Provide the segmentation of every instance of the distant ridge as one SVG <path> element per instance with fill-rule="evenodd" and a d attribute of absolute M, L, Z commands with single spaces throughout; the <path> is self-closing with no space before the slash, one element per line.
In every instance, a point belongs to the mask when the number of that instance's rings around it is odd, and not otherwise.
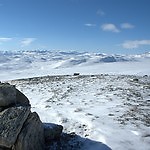
<path fill-rule="evenodd" d="M 71 51 L 69 52 L 59 51 L 37 50 L 33 51 L 0 51 L 0 80 L 14 79 L 21 78 L 25 78 L 37 76 L 50 75 L 61 75 L 72 74 L 75 72 L 79 72 L 82 74 L 99 74 L 103 73 L 114 74 L 137 74 L 141 75 L 146 74 L 150 74 L 149 63 L 150 65 L 150 52 L 142 54 L 136 55 L 127 55 L 109 54 L 97 53 L 83 52 Z"/>
<path fill-rule="evenodd" d="M 0 51 L 0 63 L 5 63 L 6 68 L 8 63 L 12 65 L 12 67 L 16 67 L 16 64 L 19 63 L 25 63 L 25 67 L 28 64 L 35 62 L 43 62 L 47 61 L 51 63 L 53 63 L 53 61 L 62 62 L 60 66 L 58 67 L 67 67 L 71 66 L 84 64 L 87 65 L 92 65 L 95 63 L 109 63 L 116 62 L 131 61 L 135 61 L 135 57 L 136 59 L 137 55 L 110 55 L 97 53 L 82 52 L 72 51 L 68 52 L 60 51 L 54 51 L 41 50 L 37 50 L 33 51 Z M 141 57 L 150 57 L 150 52 L 143 54 L 137 56 Z"/>

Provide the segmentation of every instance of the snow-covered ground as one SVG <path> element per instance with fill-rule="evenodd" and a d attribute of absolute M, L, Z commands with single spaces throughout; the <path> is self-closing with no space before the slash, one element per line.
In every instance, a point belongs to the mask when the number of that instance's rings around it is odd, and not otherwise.
<path fill-rule="evenodd" d="M 95 53 L 62 52 L 40 51 L 6 52 L 0 52 L 0 81 L 8 81 L 13 84 L 29 98 L 32 106 L 32 111 L 38 112 L 42 121 L 62 124 L 64 128 L 64 133 L 67 133 L 67 142 L 66 135 L 62 141 L 66 141 L 67 145 L 64 149 L 73 150 L 79 149 L 84 150 L 150 150 L 150 53 L 138 55 L 110 55 Z M 73 76 L 73 74 L 79 72 L 80 76 Z"/>
<path fill-rule="evenodd" d="M 70 133 L 75 132 L 80 138 L 71 139 L 73 147 L 68 149 L 95 150 L 149 150 L 150 148 L 150 77 L 148 76 L 140 77 L 142 76 L 116 75 L 85 75 L 83 76 L 50 76 L 11 81 L 11 83 L 16 85 L 16 87 L 22 91 L 30 100 L 32 107 L 32 111 L 38 112 L 42 121 L 55 123 L 63 125 L 65 133 Z"/>

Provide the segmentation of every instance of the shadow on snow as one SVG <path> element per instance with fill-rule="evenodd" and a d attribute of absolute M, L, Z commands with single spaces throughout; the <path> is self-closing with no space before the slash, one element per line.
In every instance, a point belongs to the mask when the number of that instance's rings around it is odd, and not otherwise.
<path fill-rule="evenodd" d="M 76 133 L 65 134 L 67 133 L 62 133 L 61 137 L 60 138 L 53 141 L 51 141 L 48 143 L 47 144 L 46 150 L 111 150 L 111 148 L 104 144 L 100 142 L 94 141 L 90 139 L 81 137 L 81 136 L 74 134 Z"/>

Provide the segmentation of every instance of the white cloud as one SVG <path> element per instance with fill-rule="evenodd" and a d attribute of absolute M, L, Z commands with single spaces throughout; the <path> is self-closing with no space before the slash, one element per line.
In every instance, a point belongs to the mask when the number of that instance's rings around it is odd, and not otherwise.
<path fill-rule="evenodd" d="M 95 24 L 88 23 L 83 25 L 86 25 L 84 26 L 91 27 L 95 27 L 97 25 Z"/>
<path fill-rule="evenodd" d="M 24 47 L 24 46 L 28 46 L 37 39 L 35 38 L 24 38 L 21 42 L 21 46 Z"/>
<path fill-rule="evenodd" d="M 110 24 L 103 24 L 101 27 L 103 31 L 109 31 L 117 33 L 121 32 L 120 31 L 114 24 L 108 23 Z"/>
<path fill-rule="evenodd" d="M 122 23 L 121 26 L 122 29 L 131 29 L 135 27 L 135 26 L 129 23 Z"/>
<path fill-rule="evenodd" d="M 97 12 L 98 15 L 103 16 L 105 15 L 105 12 L 103 10 L 99 9 Z"/>
<path fill-rule="evenodd" d="M 125 42 L 121 44 L 123 48 L 130 49 L 137 48 L 142 45 L 150 45 L 150 40 L 136 40 L 132 41 L 125 41 Z"/>
<path fill-rule="evenodd" d="M 5 37 L 1 37 L 0 40 L 0 42 L 7 42 L 12 40 L 12 38 Z"/>

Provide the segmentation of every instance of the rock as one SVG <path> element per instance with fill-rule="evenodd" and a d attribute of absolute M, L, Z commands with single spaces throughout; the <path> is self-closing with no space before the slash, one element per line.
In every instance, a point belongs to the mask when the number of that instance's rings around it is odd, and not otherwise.
<path fill-rule="evenodd" d="M 75 73 L 72 75 L 77 76 L 81 75 L 79 74 L 81 73 Z"/>
<path fill-rule="evenodd" d="M 16 103 L 16 90 L 14 86 L 7 83 L 0 83 L 0 106 L 5 107 L 9 106 Z"/>
<path fill-rule="evenodd" d="M 142 76 L 145 78 L 146 78 L 149 76 L 147 75 Z"/>
<path fill-rule="evenodd" d="M 44 150 L 47 146 L 44 144 L 48 144 L 55 141 L 52 140 L 58 139 L 60 138 L 62 131 L 63 127 L 60 125 L 58 125 L 50 123 L 44 123 L 43 125 L 37 113 L 31 113 L 30 108 L 30 103 L 27 97 L 14 86 L 7 83 L 0 83 L 0 150 Z"/>
<path fill-rule="evenodd" d="M 37 113 L 33 112 L 35 113 L 30 113 L 30 114 L 27 119 L 18 137 L 17 141 L 14 146 L 13 149 L 14 150 L 44 150 L 44 130 L 42 122 L 41 122 L 39 117 Z"/>
<path fill-rule="evenodd" d="M 138 82 L 140 80 L 136 78 L 133 79 L 134 82 Z"/>
<path fill-rule="evenodd" d="M 63 128 L 63 126 L 51 123 L 43 123 L 44 127 L 44 133 L 45 141 L 47 142 L 51 140 L 53 140 L 59 138 L 62 132 Z"/>
<path fill-rule="evenodd" d="M 2 111 L 1 113 L 0 111 L 0 147 L 2 147 L 11 148 L 14 143 L 15 143 L 19 133 L 20 133 L 21 130 L 24 123 L 28 116 L 30 112 L 30 107 L 24 107 L 20 106 L 18 107 L 14 106 L 16 107 L 11 107 Z"/>
<path fill-rule="evenodd" d="M 16 90 L 16 103 L 23 106 L 30 106 L 30 103 L 27 97 L 21 92 L 17 89 Z"/>
<path fill-rule="evenodd" d="M 14 88 L 16 87 L 7 83 L 1 83 L 0 86 L 0 108 L 1 106 L 0 111 L 2 111 L 4 109 L 14 105 L 29 106 L 30 106 L 30 103 L 27 97 L 21 92 L 18 89 Z"/>
<path fill-rule="evenodd" d="M 4 108 L 2 107 L 0 107 L 0 112 L 4 110 Z"/>

